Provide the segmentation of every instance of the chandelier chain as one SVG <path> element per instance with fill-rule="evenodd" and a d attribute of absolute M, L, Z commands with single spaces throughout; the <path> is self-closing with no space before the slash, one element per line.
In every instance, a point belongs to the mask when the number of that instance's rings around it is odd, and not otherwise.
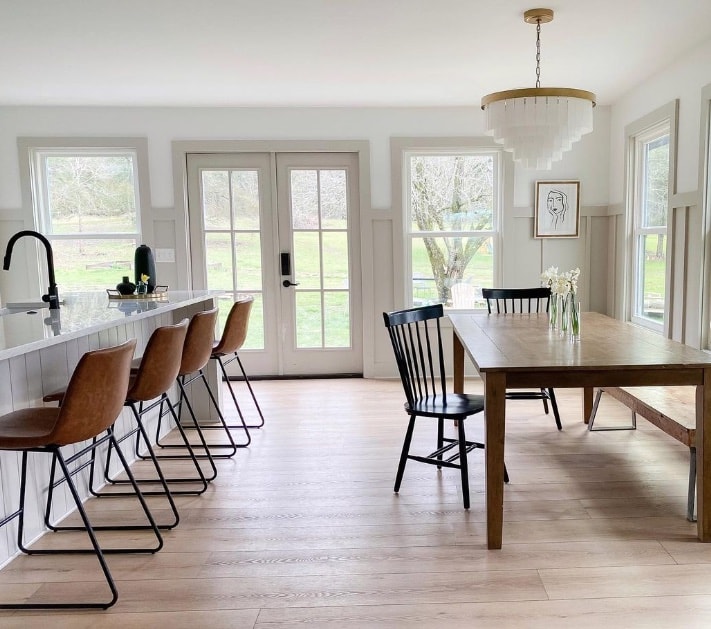
<path fill-rule="evenodd" d="M 541 22 L 540 17 L 536 22 L 537 26 L 536 29 L 537 33 L 536 44 L 536 82 L 535 87 L 540 89 L 540 63 L 541 55 L 540 50 L 541 46 L 540 41 L 541 26 Z"/>

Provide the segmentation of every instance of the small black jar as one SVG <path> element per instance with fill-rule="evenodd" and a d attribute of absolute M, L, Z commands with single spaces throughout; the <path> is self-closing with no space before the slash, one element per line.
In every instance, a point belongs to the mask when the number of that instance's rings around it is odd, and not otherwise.
<path fill-rule="evenodd" d="M 121 295 L 132 295 L 136 289 L 136 285 L 129 281 L 129 277 L 124 275 L 122 283 L 117 284 L 116 288 Z"/>

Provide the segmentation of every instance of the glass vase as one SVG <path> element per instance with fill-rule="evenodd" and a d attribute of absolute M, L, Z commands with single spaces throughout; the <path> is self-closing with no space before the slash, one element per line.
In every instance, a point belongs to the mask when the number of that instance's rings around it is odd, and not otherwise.
<path fill-rule="evenodd" d="M 557 328 L 559 323 L 558 318 L 558 313 L 559 295 L 554 293 L 551 296 L 549 303 L 549 327 L 554 329 Z"/>
<path fill-rule="evenodd" d="M 559 328 L 562 335 L 568 335 L 569 325 L 570 310 L 569 303 L 569 295 L 560 295 L 560 324 Z"/>
<path fill-rule="evenodd" d="M 580 341 L 580 302 L 576 300 L 576 295 L 572 292 L 569 296 L 569 310 L 570 332 L 571 340 L 575 342 Z"/>

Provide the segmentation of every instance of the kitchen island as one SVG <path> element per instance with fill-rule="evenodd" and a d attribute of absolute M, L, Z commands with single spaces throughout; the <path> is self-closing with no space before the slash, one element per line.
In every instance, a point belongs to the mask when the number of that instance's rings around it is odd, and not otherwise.
<path fill-rule="evenodd" d="M 212 291 L 171 291 L 159 298 L 109 300 L 105 292 L 63 294 L 64 301 L 59 310 L 31 307 L 4 309 L 0 321 L 0 414 L 23 408 L 43 405 L 42 396 L 65 387 L 80 357 L 87 351 L 115 345 L 131 338 L 137 338 L 136 356 L 141 355 L 153 330 L 160 326 L 173 324 L 200 311 L 213 307 L 216 293 Z M 26 542 L 44 533 L 43 510 L 49 476 L 51 457 L 45 454 L 31 454 L 26 514 Z M 20 472 L 20 453 L 0 452 L 0 500 L 3 506 L 1 517 L 17 509 Z M 17 554 L 15 521 L 0 529 L 0 566 Z M 60 489 L 53 502 L 53 518 L 60 518 L 71 510 L 71 499 Z M 134 420 L 126 409 L 116 423 L 117 435 L 125 434 Z"/>

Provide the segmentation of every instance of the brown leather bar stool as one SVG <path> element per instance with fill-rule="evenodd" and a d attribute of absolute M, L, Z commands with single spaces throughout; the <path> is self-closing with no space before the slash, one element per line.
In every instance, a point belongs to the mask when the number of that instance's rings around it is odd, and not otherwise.
<path fill-rule="evenodd" d="M 108 608 L 118 600 L 118 592 L 104 556 L 108 553 L 141 552 L 157 552 L 162 546 L 162 538 L 130 469 L 117 444 L 113 431 L 113 425 L 123 406 L 128 386 L 130 365 L 136 341 L 130 340 L 118 346 L 89 352 L 82 356 L 72 376 L 60 408 L 37 407 L 18 410 L 0 417 L 0 450 L 22 452 L 19 509 L 0 521 L 0 526 L 18 518 L 17 542 L 21 551 L 28 554 L 69 554 L 90 553 L 96 556 L 111 594 L 108 600 L 99 602 L 70 602 L 44 603 L 38 602 L 0 603 L 0 609 Z M 157 541 L 155 547 L 142 549 L 111 548 L 102 550 L 95 535 L 95 530 L 112 528 L 92 526 L 72 477 L 83 467 L 82 458 L 107 442 L 114 446 Z M 63 474 L 62 482 L 66 482 L 91 543 L 92 549 L 32 549 L 25 546 L 24 536 L 28 457 L 29 452 L 43 452 L 52 454 Z M 83 444 L 73 455 L 65 456 L 62 452 L 62 446 Z M 69 468 L 78 462 L 78 468 Z"/>
<path fill-rule="evenodd" d="M 132 372 L 125 404 L 132 409 L 137 427 L 122 437 L 119 442 L 135 435 L 138 441 L 143 440 L 149 457 L 158 473 L 158 479 L 137 478 L 138 483 L 158 483 L 162 485 L 162 490 L 144 491 L 144 495 L 151 495 L 202 494 L 207 488 L 209 480 L 215 478 L 217 471 L 206 443 L 201 443 L 201 452 L 208 461 L 211 471 L 210 478 L 205 475 L 184 429 L 180 422 L 167 393 L 178 375 L 188 326 L 188 318 L 177 324 L 157 328 L 151 335 L 137 370 Z M 165 405 L 172 416 L 181 439 L 195 470 L 195 476 L 166 477 L 160 467 L 142 418 L 149 412 Z M 113 484 L 121 484 L 127 482 L 123 479 L 112 479 L 109 475 L 111 452 L 110 448 L 104 467 L 104 481 Z M 174 484 L 197 483 L 199 488 L 166 490 L 166 483 L 170 485 Z M 176 521 L 178 517 L 177 509 L 170 498 Z M 114 496 L 117 492 L 109 492 L 101 495 Z"/>
<path fill-rule="evenodd" d="M 243 446 L 249 445 L 251 438 L 248 428 L 261 428 L 264 424 L 264 418 L 250 382 L 238 354 L 247 337 L 249 318 L 254 299 L 252 296 L 241 296 L 233 305 L 228 315 L 221 338 L 215 344 L 210 358 L 218 362 L 224 380 L 227 384 L 240 420 L 239 424 L 229 425 L 229 428 L 244 429 L 248 441 Z M 226 370 L 225 366 L 236 360 L 237 361 L 260 418 L 260 423 L 253 425 L 247 425 Z"/>
<path fill-rule="evenodd" d="M 187 409 L 194 427 L 198 434 L 202 445 L 206 443 L 201 427 L 186 392 L 186 387 L 197 380 L 202 381 L 213 407 L 217 413 L 218 423 L 206 426 L 212 428 L 223 428 L 227 442 L 206 444 L 214 458 L 231 458 L 237 451 L 238 446 L 235 442 L 220 409 L 217 401 L 208 383 L 204 370 L 210 359 L 212 353 L 215 325 L 219 311 L 215 308 L 195 314 L 191 319 L 186 336 L 177 381 L 180 392 L 180 396 L 177 404 L 178 416 L 182 420 L 183 403 Z M 183 444 L 164 444 L 160 437 L 161 423 L 159 419 L 156 430 L 156 446 L 165 449 L 184 449 Z M 190 455 L 169 454 L 165 455 L 159 454 L 157 458 L 184 459 Z M 205 455 L 195 454 L 200 458 Z M 160 416 L 164 416 L 162 410 Z"/>

